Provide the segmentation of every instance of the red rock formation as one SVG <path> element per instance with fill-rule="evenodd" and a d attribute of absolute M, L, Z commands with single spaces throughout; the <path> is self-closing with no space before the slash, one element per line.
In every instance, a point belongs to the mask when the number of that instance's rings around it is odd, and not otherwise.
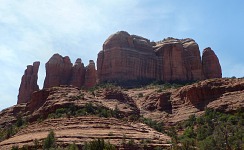
<path fill-rule="evenodd" d="M 159 60 L 158 63 L 158 70 L 159 74 L 158 79 L 164 81 L 177 81 L 175 80 L 181 81 L 185 81 L 189 78 L 187 78 L 187 73 L 186 66 L 184 60 L 184 49 L 182 44 L 179 40 L 175 39 L 169 39 L 171 40 L 166 40 L 159 44 L 155 46 L 155 51 L 157 55 Z"/>
<path fill-rule="evenodd" d="M 228 79 L 210 79 L 212 80 L 207 80 L 203 81 L 190 85 L 182 87 L 177 93 L 176 95 L 178 95 L 175 97 L 180 97 L 181 101 L 182 101 L 187 104 L 192 104 L 198 107 L 204 106 L 210 102 L 223 96 L 223 94 L 228 93 L 230 93 L 236 91 L 244 91 L 244 84 L 243 80 L 237 80 L 239 79 L 234 80 Z"/>
<path fill-rule="evenodd" d="M 171 110 L 172 108 L 172 104 L 171 106 L 170 100 L 171 92 L 165 92 L 161 94 L 160 94 L 158 98 L 157 105 L 157 109 L 162 110 Z"/>
<path fill-rule="evenodd" d="M 97 81 L 97 73 L 94 61 L 92 59 L 91 61 L 90 59 L 89 64 L 90 65 L 86 66 L 85 79 L 84 87 L 86 88 L 90 88 L 96 85 Z"/>
<path fill-rule="evenodd" d="M 213 50 L 209 47 L 207 48 L 205 48 L 203 52 L 202 60 L 203 72 L 205 76 L 207 79 L 214 78 L 221 78 L 222 76 L 222 72 L 218 57 L 216 55 Z"/>
<path fill-rule="evenodd" d="M 184 48 L 184 58 L 186 66 L 187 74 L 187 78 L 188 80 L 192 80 L 197 81 L 195 80 L 200 80 L 204 79 L 204 75 L 203 75 L 201 59 L 199 47 L 197 43 L 192 39 L 186 38 L 188 39 L 185 39 L 181 40 Z"/>
<path fill-rule="evenodd" d="M 68 56 L 62 57 L 62 56 L 58 54 L 54 54 L 49 60 L 46 64 L 46 77 L 44 83 L 44 88 L 46 88 L 63 85 L 69 85 L 70 79 L 71 79 L 72 71 L 72 64 Z"/>
<path fill-rule="evenodd" d="M 139 36 L 131 35 L 124 31 L 120 31 L 112 35 L 107 39 L 103 45 L 103 49 L 98 55 L 97 63 L 98 67 L 98 78 L 100 82 L 107 81 L 122 81 L 126 80 L 147 79 L 155 79 L 156 73 L 156 65 L 157 61 L 150 42 L 149 40 Z"/>
<path fill-rule="evenodd" d="M 33 111 L 38 109 L 39 108 L 46 102 L 48 97 L 50 93 L 50 90 L 48 89 L 45 89 L 32 93 L 31 98 L 31 100 L 28 104 L 27 102 L 26 109 L 28 111 L 33 112 Z"/>
<path fill-rule="evenodd" d="M 198 45 L 194 40 L 189 38 L 180 40 L 173 38 L 168 38 L 158 42 L 150 42 L 149 40 L 142 37 L 130 34 L 124 31 L 120 31 L 112 35 L 104 42 L 103 46 L 103 50 L 99 52 L 97 60 L 98 70 L 98 82 L 110 81 L 114 81 L 118 82 L 132 80 L 144 79 L 161 80 L 166 82 L 175 81 L 190 81 L 201 80 L 205 78 L 211 78 L 216 77 L 213 75 L 219 76 L 219 71 L 221 74 L 221 68 L 216 74 L 211 68 L 205 69 L 207 73 L 203 73 L 203 66 L 205 67 L 206 62 L 211 64 L 214 66 L 219 67 L 215 61 L 217 57 L 214 58 L 213 63 L 206 58 L 214 57 L 216 55 L 210 54 L 204 54 L 203 65 L 202 64 L 200 53 Z M 215 74 L 209 76 L 209 72 Z M 208 76 L 204 77 L 205 74 Z"/>
<path fill-rule="evenodd" d="M 18 100 L 17 102 L 18 104 L 23 103 L 28 103 L 26 102 L 30 101 L 31 95 L 34 91 L 38 91 L 39 90 L 39 86 L 37 85 L 38 73 L 40 62 L 34 62 L 33 65 L 28 65 L 26 70 L 25 71 L 24 76 L 23 74 L 19 90 Z"/>
<path fill-rule="evenodd" d="M 199 80 L 203 79 L 201 60 L 199 48 L 197 44 L 194 40 L 190 39 L 186 39 L 180 40 L 172 38 L 168 38 L 164 40 L 157 43 L 154 47 L 154 48 L 159 60 L 158 63 L 158 79 L 164 81 L 190 81 Z"/>
<path fill-rule="evenodd" d="M 70 83 L 70 85 L 80 88 L 83 86 L 85 81 L 84 82 L 85 78 L 85 73 L 86 71 L 84 65 L 81 60 L 82 59 L 78 58 L 75 63 L 72 69 L 72 77 Z"/>

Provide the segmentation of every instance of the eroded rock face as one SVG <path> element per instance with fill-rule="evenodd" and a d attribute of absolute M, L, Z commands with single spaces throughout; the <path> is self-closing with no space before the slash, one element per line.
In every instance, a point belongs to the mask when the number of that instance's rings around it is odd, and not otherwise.
<path fill-rule="evenodd" d="M 90 88 L 96 85 L 97 81 L 97 74 L 95 64 L 93 60 L 91 60 L 90 59 L 89 64 L 90 65 L 86 66 L 85 71 L 85 80 L 84 87 L 86 88 Z"/>
<path fill-rule="evenodd" d="M 204 49 L 202 58 L 202 62 L 203 70 L 204 74 L 207 79 L 214 78 L 221 78 L 222 76 L 222 72 L 218 57 L 216 55 L 213 50 L 209 47 L 205 49 Z"/>
<path fill-rule="evenodd" d="M 82 59 L 78 58 L 75 63 L 73 67 L 72 68 L 72 76 L 70 84 L 76 87 L 80 87 L 79 88 L 83 86 L 85 81 L 85 73 L 86 71 L 84 65 L 81 60 Z"/>
<path fill-rule="evenodd" d="M 56 86 L 65 85 L 69 85 L 69 83 L 71 78 L 72 72 L 72 66 L 73 66 L 68 56 L 62 57 L 62 56 L 58 54 L 54 54 L 49 60 L 46 64 L 46 75 L 44 83 L 44 88 L 48 88 Z"/>
<path fill-rule="evenodd" d="M 160 43 L 156 46 L 155 47 L 156 50 L 155 50 L 159 60 L 158 63 L 159 76 L 158 79 L 164 81 L 175 81 L 177 80 L 182 81 L 186 81 L 187 79 L 187 73 L 186 66 L 184 60 L 184 49 L 182 44 L 179 40 L 175 39 L 169 40 L 170 41 L 165 41 L 161 43 Z"/>
<path fill-rule="evenodd" d="M 27 102 L 26 109 L 26 110 L 32 112 L 37 109 L 39 108 L 46 102 L 48 97 L 50 93 L 50 90 L 48 89 L 42 89 L 44 90 L 37 91 L 32 93 L 31 98 L 31 100 L 28 104 Z"/>
<path fill-rule="evenodd" d="M 44 88 L 48 88 L 63 85 L 71 85 L 75 87 L 81 88 L 82 87 L 89 88 L 95 85 L 96 83 L 96 69 L 94 61 L 90 60 L 89 64 L 86 68 L 79 57 L 74 64 L 74 67 L 68 56 L 62 57 L 62 56 L 58 54 L 54 54 L 46 64 L 46 76 L 44 84 Z"/>
<path fill-rule="evenodd" d="M 231 95 L 232 92 L 237 92 L 244 91 L 244 84 L 243 80 L 237 80 L 239 79 L 234 80 L 228 79 L 209 79 L 211 80 L 207 80 L 203 81 L 190 85 L 182 87 L 177 93 L 176 95 L 178 95 L 175 97 L 179 97 L 183 103 L 188 104 L 192 104 L 197 107 L 199 108 L 203 108 L 209 103 L 214 100 L 218 99 L 224 95 L 226 93 L 228 93 L 228 95 Z"/>
<path fill-rule="evenodd" d="M 188 80 L 202 80 L 204 77 L 202 69 L 201 57 L 199 47 L 197 43 L 192 39 L 188 39 L 190 38 L 181 40 L 184 48 L 184 59 L 186 64 L 187 76 Z"/>
<path fill-rule="evenodd" d="M 31 99 L 31 95 L 34 91 L 38 91 L 39 90 L 39 86 L 37 85 L 38 73 L 40 62 L 34 62 L 33 65 L 28 65 L 26 70 L 25 71 L 23 76 L 22 77 L 22 78 L 19 90 L 18 100 L 17 104 L 23 103 L 27 103 Z"/>
<path fill-rule="evenodd" d="M 98 70 L 98 78 L 99 82 L 112 81 L 118 82 L 123 81 L 138 80 L 143 79 L 160 80 L 165 82 L 184 81 L 192 81 L 201 80 L 207 78 L 211 78 L 220 77 L 221 71 L 220 67 L 217 56 L 211 52 L 204 53 L 203 63 L 201 60 L 200 52 L 198 44 L 194 40 L 189 38 L 183 39 L 168 38 L 158 42 L 151 42 L 147 39 L 142 37 L 130 34 L 124 31 L 120 31 L 112 35 L 105 41 L 103 46 L 103 50 L 99 52 L 97 60 Z M 213 67 L 217 67 L 217 71 L 212 70 Z M 205 73 L 203 73 L 203 68 L 205 68 Z M 212 65 L 209 69 L 208 65 Z M 214 60 L 207 60 L 212 58 Z"/>
<path fill-rule="evenodd" d="M 109 81 L 122 81 L 126 80 L 149 79 L 155 79 L 156 75 L 157 59 L 149 40 L 139 36 L 131 35 L 124 31 L 120 31 L 112 35 L 107 39 L 103 45 L 103 49 L 98 55 L 97 61 L 98 73 L 98 78 L 100 82 Z"/>

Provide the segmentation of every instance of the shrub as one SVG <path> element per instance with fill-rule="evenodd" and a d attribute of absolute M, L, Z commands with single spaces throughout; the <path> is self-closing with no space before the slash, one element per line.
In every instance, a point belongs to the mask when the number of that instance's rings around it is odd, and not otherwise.
<path fill-rule="evenodd" d="M 17 146 L 12 146 L 11 150 L 19 150 L 19 147 Z"/>
<path fill-rule="evenodd" d="M 127 144 L 129 145 L 127 146 L 134 146 L 135 144 L 134 139 L 130 139 Z"/>
<path fill-rule="evenodd" d="M 34 146 L 34 149 L 38 149 L 39 147 L 39 142 L 36 138 L 33 142 Z"/>
<path fill-rule="evenodd" d="M 138 96 L 139 98 L 143 97 L 143 93 L 139 93 Z"/>
<path fill-rule="evenodd" d="M 55 148 L 56 146 L 56 141 L 55 134 L 53 130 L 51 130 L 48 135 L 47 137 L 44 141 L 44 143 L 43 148 L 46 149 Z"/>
<path fill-rule="evenodd" d="M 162 122 L 158 122 L 153 120 L 149 118 L 143 118 L 139 119 L 142 120 L 140 121 L 146 124 L 152 128 L 159 132 L 163 132 L 164 130 L 163 125 L 164 127 L 164 123 Z"/>
<path fill-rule="evenodd" d="M 79 150 L 78 146 L 74 143 L 72 144 L 70 144 L 68 150 Z"/>
<path fill-rule="evenodd" d="M 19 114 L 17 117 L 16 125 L 17 127 L 21 127 L 24 123 L 24 122 L 21 116 Z"/>
<path fill-rule="evenodd" d="M 243 110 L 239 110 L 234 114 L 221 113 L 215 110 L 210 109 L 206 109 L 204 114 L 197 118 L 194 116 L 190 116 L 188 120 L 183 123 L 185 128 L 183 135 L 179 137 L 181 145 L 183 149 L 189 149 L 196 148 L 204 150 L 207 149 L 211 150 L 214 149 L 244 149 L 244 119 Z M 170 136 L 173 137 L 173 135 Z"/>
<path fill-rule="evenodd" d="M 96 139 L 94 140 L 89 142 L 85 142 L 85 144 L 83 148 L 85 150 L 116 150 L 115 146 L 111 144 L 108 142 L 106 142 L 102 139 L 98 139 L 96 140 Z"/>

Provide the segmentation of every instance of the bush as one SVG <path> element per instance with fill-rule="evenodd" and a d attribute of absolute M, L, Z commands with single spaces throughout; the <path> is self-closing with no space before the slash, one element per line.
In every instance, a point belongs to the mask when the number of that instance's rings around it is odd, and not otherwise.
<path fill-rule="evenodd" d="M 19 150 L 19 147 L 17 146 L 12 146 L 11 150 Z"/>
<path fill-rule="evenodd" d="M 45 149 L 56 148 L 56 141 L 55 134 L 53 130 L 51 130 L 48 135 L 46 139 L 45 138 L 43 148 Z"/>
<path fill-rule="evenodd" d="M 68 150 L 79 150 L 78 146 L 74 143 L 72 144 L 70 144 Z"/>
<path fill-rule="evenodd" d="M 143 97 L 143 93 L 139 93 L 138 96 L 139 98 Z"/>
<path fill-rule="evenodd" d="M 244 149 L 244 111 L 240 109 L 234 114 L 230 114 L 218 112 L 215 110 L 210 109 L 206 109 L 204 114 L 197 118 L 194 116 L 190 116 L 188 120 L 183 123 L 185 128 L 183 135 L 179 137 L 183 149 L 189 149 L 196 148 L 204 150 L 207 149 L 211 150 L 214 149 Z"/>
<path fill-rule="evenodd" d="M 96 140 L 91 141 L 87 143 L 86 141 L 85 144 L 83 148 L 83 150 L 116 150 L 115 146 L 111 144 L 108 142 L 106 142 L 102 139 L 96 139 L 98 140 L 94 139 Z"/>
<path fill-rule="evenodd" d="M 87 102 L 83 108 L 76 107 L 78 106 L 70 105 L 69 107 L 56 109 L 55 113 L 52 113 L 48 115 L 48 118 L 56 118 L 72 116 L 78 116 L 93 115 L 97 115 L 97 116 L 109 118 L 110 117 L 120 118 L 124 117 L 120 114 L 118 107 L 116 106 L 114 110 L 110 109 L 100 106 L 93 106 L 93 105 L 90 101 L 88 104 Z"/>
<path fill-rule="evenodd" d="M 164 127 L 163 129 L 164 123 L 162 122 L 158 122 L 153 120 L 149 118 L 143 118 L 139 119 L 142 120 L 140 121 L 146 124 L 152 128 L 159 132 L 164 132 Z"/>
<path fill-rule="evenodd" d="M 17 127 L 21 127 L 24 123 L 24 122 L 21 116 L 19 114 L 17 117 L 16 125 Z"/>

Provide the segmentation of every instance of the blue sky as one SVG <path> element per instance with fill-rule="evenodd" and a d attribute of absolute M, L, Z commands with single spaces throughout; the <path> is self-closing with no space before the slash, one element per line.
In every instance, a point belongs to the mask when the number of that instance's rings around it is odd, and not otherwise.
<path fill-rule="evenodd" d="M 90 59 L 96 60 L 98 52 L 102 49 L 102 45 L 108 36 L 118 31 L 123 30 L 127 31 L 131 34 L 139 35 L 147 38 L 153 41 L 157 41 L 167 37 L 184 38 L 193 38 L 200 45 L 200 51 L 207 47 L 211 47 L 218 56 L 222 67 L 224 77 L 229 77 L 233 76 L 240 77 L 244 77 L 244 52 L 242 44 L 244 43 L 244 0 L 229 1 L 217 0 L 212 1 L 200 0 L 176 0 L 172 1 L 166 0 L 96 0 L 89 1 L 79 0 L 25 0 L 21 1 L 15 0 L 0 0 L 0 68 L 1 72 L 0 81 L 0 110 L 13 105 L 17 102 L 18 89 L 20 84 L 21 78 L 27 65 L 31 64 L 35 61 L 40 61 L 39 78 L 38 84 L 42 88 L 45 75 L 45 64 L 54 53 L 58 53 L 64 56 L 68 55 L 71 59 L 73 63 L 79 56 L 86 65 Z"/>

